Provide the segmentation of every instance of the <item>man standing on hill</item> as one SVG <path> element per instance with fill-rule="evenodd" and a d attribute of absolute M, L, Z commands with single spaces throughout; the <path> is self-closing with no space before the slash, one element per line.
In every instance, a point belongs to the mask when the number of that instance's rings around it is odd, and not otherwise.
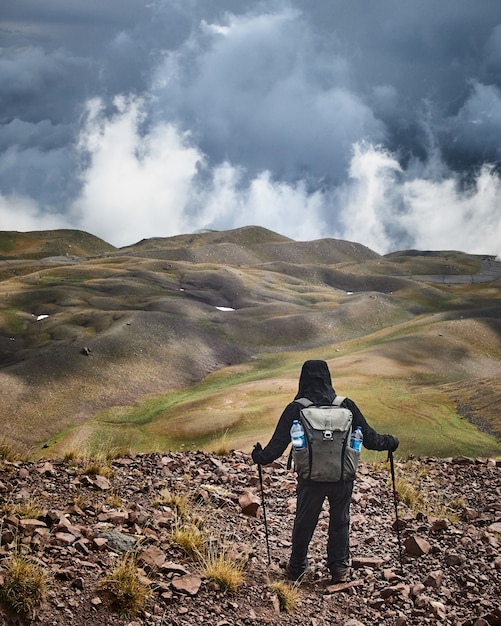
<path fill-rule="evenodd" d="M 327 552 L 327 565 L 332 577 L 332 583 L 345 581 L 349 576 L 349 537 L 350 507 L 354 475 L 332 482 L 316 481 L 298 476 L 296 512 L 292 535 L 292 549 L 287 571 L 288 576 L 295 581 L 305 574 L 308 566 L 307 553 L 325 498 L 329 501 L 329 522 Z M 263 450 L 261 443 L 256 444 L 252 453 L 252 458 L 255 463 L 262 465 L 270 464 L 282 455 L 291 440 L 290 431 L 294 421 L 300 419 L 300 413 L 304 405 L 297 401 L 306 398 L 314 405 L 332 405 L 336 397 L 327 363 L 321 360 L 308 360 L 303 364 L 299 381 L 299 390 L 294 400 L 285 407 L 271 439 Z M 390 435 L 381 435 L 369 426 L 363 415 L 354 402 L 348 398 L 344 398 L 339 406 L 349 409 L 353 415 L 352 430 L 360 425 L 363 435 L 363 444 L 367 449 L 395 451 L 399 444 L 397 437 Z"/>

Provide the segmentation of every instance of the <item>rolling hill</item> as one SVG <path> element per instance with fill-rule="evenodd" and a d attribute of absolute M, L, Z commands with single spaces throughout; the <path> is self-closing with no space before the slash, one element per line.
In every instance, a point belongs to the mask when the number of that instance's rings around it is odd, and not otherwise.
<path fill-rule="evenodd" d="M 189 448 L 210 449 L 222 444 L 248 449 L 256 439 L 267 440 L 283 407 L 296 392 L 299 369 L 304 358 L 323 358 L 330 363 L 336 390 L 353 398 L 376 429 L 400 435 L 400 454 L 500 456 L 501 419 L 497 409 L 501 396 L 501 261 L 454 251 L 401 251 L 382 256 L 357 243 L 328 239 L 300 243 L 259 227 L 250 226 L 233 230 L 148 239 L 120 249 L 81 231 L 0 232 L 0 425 L 6 442 L 35 456 L 61 456 L 70 450 L 129 449 L 140 451 Z"/>

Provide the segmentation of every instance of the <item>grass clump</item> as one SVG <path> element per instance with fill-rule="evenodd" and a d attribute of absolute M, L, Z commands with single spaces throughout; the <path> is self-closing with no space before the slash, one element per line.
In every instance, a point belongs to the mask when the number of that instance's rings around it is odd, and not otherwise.
<path fill-rule="evenodd" d="M 113 477 L 114 472 L 111 466 L 108 461 L 94 460 L 85 460 L 81 469 L 81 473 L 85 475 L 94 476 L 99 475 L 104 477 L 109 478 Z"/>
<path fill-rule="evenodd" d="M 20 460 L 20 455 L 18 451 L 11 442 L 10 442 L 4 437 L 0 437 L 0 460 L 11 462 L 16 462 L 14 461 Z"/>
<path fill-rule="evenodd" d="M 100 588 L 110 593 L 114 600 L 114 605 L 121 618 L 132 619 L 142 612 L 151 593 L 150 587 L 145 576 L 140 575 L 135 556 L 133 553 L 127 553 L 118 562 L 115 567 L 100 583 Z"/>
<path fill-rule="evenodd" d="M 398 477 L 395 482 L 395 486 L 399 502 L 407 507 L 415 514 L 421 513 L 428 516 L 446 519 L 452 523 L 457 523 L 459 519 L 458 510 L 464 508 L 464 501 L 457 498 L 448 502 L 443 493 L 436 489 L 434 485 L 425 481 L 429 473 L 423 468 L 417 467 L 417 468 L 408 463 L 404 473 L 410 478 Z"/>
<path fill-rule="evenodd" d="M 215 441 L 214 453 L 218 456 L 225 457 L 229 455 L 231 448 L 231 444 L 229 436 L 229 431 L 227 430 Z"/>
<path fill-rule="evenodd" d="M 1 512 L 6 515 L 17 515 L 22 518 L 29 519 L 38 519 L 43 513 L 43 508 L 38 505 L 31 499 L 25 502 L 19 502 L 15 503 L 9 502 L 4 502 L 0 507 Z"/>
<path fill-rule="evenodd" d="M 39 605 L 45 598 L 51 583 L 51 577 L 37 564 L 20 555 L 15 555 L 8 562 L 6 567 L 5 580 L 3 586 L 0 590 L 0 597 L 5 604 L 18 613 L 29 613 Z"/>
<path fill-rule="evenodd" d="M 235 556 L 232 550 L 228 547 L 222 546 L 216 541 L 211 541 L 201 556 L 202 572 L 204 576 L 218 584 L 221 588 L 232 593 L 236 592 L 244 580 L 244 573 L 245 561 Z"/>
<path fill-rule="evenodd" d="M 163 489 L 160 493 L 160 495 L 154 499 L 153 504 L 155 506 L 165 506 L 171 508 L 175 513 L 177 518 L 184 522 L 189 520 L 191 516 L 189 505 L 189 500 L 188 495 L 173 493 L 167 489 Z"/>
<path fill-rule="evenodd" d="M 219 585 L 221 589 L 233 593 L 239 588 L 244 579 L 244 570 L 248 555 L 240 551 L 229 542 L 215 536 L 212 532 L 208 532 L 206 528 L 211 528 L 209 521 L 196 509 L 190 507 L 187 499 L 177 500 L 173 495 L 173 499 L 167 501 L 177 509 L 176 519 L 172 527 L 170 540 L 172 544 L 178 546 L 189 556 L 199 563 L 202 575 Z"/>
<path fill-rule="evenodd" d="M 291 586 L 285 581 L 275 581 L 270 584 L 270 586 L 277 596 L 279 602 L 280 610 L 289 613 L 294 612 L 297 607 L 299 596 L 299 589 L 297 583 Z"/>
<path fill-rule="evenodd" d="M 195 523 L 188 521 L 184 521 L 179 518 L 176 523 L 175 523 L 171 533 L 171 542 L 175 545 L 179 547 L 189 555 L 195 557 L 197 557 L 203 553 L 206 539 L 203 530 Z"/>

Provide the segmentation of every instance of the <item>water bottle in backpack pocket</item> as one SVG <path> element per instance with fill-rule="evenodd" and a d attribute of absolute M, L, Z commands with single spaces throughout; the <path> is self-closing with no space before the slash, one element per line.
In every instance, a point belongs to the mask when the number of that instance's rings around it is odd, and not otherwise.
<path fill-rule="evenodd" d="M 292 446 L 294 450 L 300 450 L 306 447 L 306 443 L 304 430 L 299 420 L 294 420 L 293 424 L 290 431 L 291 437 Z"/>
<path fill-rule="evenodd" d="M 350 447 L 354 450 L 360 453 L 361 451 L 363 440 L 363 436 L 362 431 L 360 426 L 356 426 L 358 427 L 352 432 L 350 440 Z"/>

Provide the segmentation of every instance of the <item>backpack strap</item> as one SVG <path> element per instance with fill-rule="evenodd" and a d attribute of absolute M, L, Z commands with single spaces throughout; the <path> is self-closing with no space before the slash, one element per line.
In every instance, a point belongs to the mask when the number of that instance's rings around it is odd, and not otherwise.
<path fill-rule="evenodd" d="M 314 404 L 313 402 L 306 398 L 299 398 L 294 401 L 300 404 L 305 408 Z"/>
<path fill-rule="evenodd" d="M 309 400 L 310 399 L 303 398 L 299 398 L 294 401 L 300 404 L 305 408 L 314 404 L 314 403 Z M 332 403 L 333 406 L 339 406 L 343 403 L 346 398 L 345 396 L 340 396 L 336 395 L 335 398 Z"/>

